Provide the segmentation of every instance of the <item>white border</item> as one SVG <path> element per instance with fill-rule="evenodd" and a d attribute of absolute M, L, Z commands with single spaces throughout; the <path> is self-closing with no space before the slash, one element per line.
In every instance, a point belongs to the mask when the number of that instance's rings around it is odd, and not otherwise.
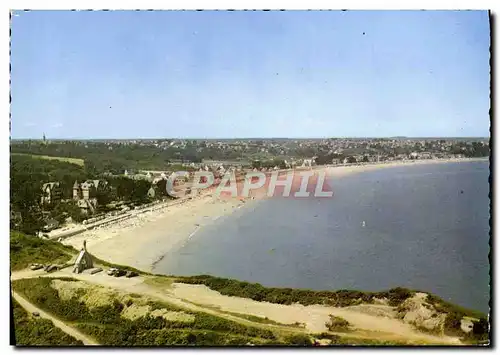
<path fill-rule="evenodd" d="M 9 161 L 8 144 L 10 136 L 7 119 L 9 112 L 9 106 L 7 100 L 9 92 L 9 77 L 8 66 L 10 58 L 8 54 L 9 32 L 9 17 L 7 13 L 9 9 L 147 9 L 492 9 L 494 13 L 500 14 L 500 2 L 482 0 L 468 1 L 439 1 L 435 0 L 407 1 L 366 1 L 356 0 L 335 2 L 312 0 L 300 2 L 295 2 L 284 0 L 270 2 L 269 0 L 235 1 L 220 0 L 207 2 L 202 0 L 191 0 L 170 2 L 149 0 L 135 1 L 122 0 L 118 1 L 93 0 L 65 2 L 53 0 L 41 2 L 34 0 L 25 0 L 23 1 L 9 1 L 2 3 L 7 5 L 0 18 L 0 35 L 3 54 L 0 59 L 1 87 L 0 93 L 5 128 L 1 131 L 2 137 L 2 147 L 1 158 L 5 171 L 9 171 Z M 9 210 L 8 203 L 9 196 L 6 192 L 5 202 L 1 203 L 1 215 L 5 216 L 2 227 L 2 239 L 5 247 L 3 257 L 0 257 L 2 281 L 4 285 L 8 283 L 7 275 L 9 267 L 9 250 L 8 239 L 9 229 L 8 214 Z M 0 293 L 2 305 L 3 333 L 4 338 L 2 342 L 3 349 L 10 353 L 14 349 L 9 346 L 9 326 L 6 322 L 9 318 L 8 295 L 5 291 Z M 7 173 L 0 174 L 1 186 L 9 186 L 9 178 Z M 498 157 L 498 147 L 495 147 L 494 156 Z M 498 41 L 495 37 L 495 45 L 498 53 Z M 494 65 L 498 69 L 498 55 Z M 498 95 L 495 95 L 494 101 L 498 102 Z M 430 353 L 437 353 L 437 350 L 429 350 Z M 494 217 L 498 218 L 498 208 Z M 190 352 L 195 351 L 186 349 L 182 351 Z M 498 269 L 495 265 L 495 271 L 498 275 Z M 62 350 L 63 354 L 71 350 Z M 499 25 L 497 20 L 496 24 L 497 30 Z M 497 128 L 494 133 L 497 138 Z M 147 350 L 138 350 L 142 353 Z M 454 351 L 450 348 L 447 352 Z M 497 158 L 494 164 L 498 164 Z"/>

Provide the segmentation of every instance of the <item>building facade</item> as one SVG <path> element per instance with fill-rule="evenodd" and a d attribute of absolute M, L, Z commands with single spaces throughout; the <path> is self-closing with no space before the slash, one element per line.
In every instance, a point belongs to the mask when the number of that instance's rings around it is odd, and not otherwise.
<path fill-rule="evenodd" d="M 42 194 L 41 201 L 42 205 L 47 204 L 52 204 L 56 203 L 60 201 L 62 196 L 62 189 L 59 182 L 50 182 L 42 185 Z"/>
<path fill-rule="evenodd" d="M 85 213 L 89 214 L 95 212 L 98 205 L 97 197 L 99 193 L 104 193 L 108 191 L 108 185 L 107 181 L 101 180 L 88 180 L 82 183 L 75 182 L 73 186 L 73 198 L 77 203 L 78 207 Z"/>

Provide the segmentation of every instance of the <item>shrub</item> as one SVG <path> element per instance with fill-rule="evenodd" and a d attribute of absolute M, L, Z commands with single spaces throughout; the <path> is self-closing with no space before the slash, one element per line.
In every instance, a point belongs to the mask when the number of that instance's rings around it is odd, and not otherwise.
<path fill-rule="evenodd" d="M 332 315 L 329 315 L 330 319 L 329 321 L 325 323 L 326 327 L 331 331 L 349 331 L 350 323 L 346 320 L 340 317 Z"/>
<path fill-rule="evenodd" d="M 444 323 L 444 330 L 446 334 L 453 335 L 463 335 L 463 331 L 461 329 L 461 321 L 464 315 L 464 314 L 456 312 L 451 312 L 446 315 L 446 317 Z"/>
<path fill-rule="evenodd" d="M 291 345 L 300 346 L 312 346 L 313 344 L 312 340 L 311 339 L 308 335 L 302 334 L 296 334 L 285 337 L 285 342 Z"/>
<path fill-rule="evenodd" d="M 471 331 L 466 335 L 465 340 L 471 341 L 474 342 L 484 342 L 489 340 L 489 324 L 486 318 L 482 317 L 484 318 L 481 318 L 477 321 L 473 321 L 473 327 Z"/>
<path fill-rule="evenodd" d="M 428 294 L 425 302 L 432 304 L 437 311 L 441 313 L 457 313 L 461 314 L 475 318 L 483 318 L 486 316 L 481 312 L 477 311 L 468 309 L 448 302 L 432 294 Z"/>
<path fill-rule="evenodd" d="M 398 306 L 402 303 L 407 299 L 413 296 L 415 292 L 404 288 L 398 287 L 396 288 L 390 289 L 387 293 L 386 297 L 389 299 L 389 305 L 392 306 Z"/>
<path fill-rule="evenodd" d="M 337 335 L 324 332 L 315 336 L 317 337 L 315 338 L 323 339 L 327 339 L 331 340 L 331 344 L 339 344 L 341 339 L 342 339 L 341 337 Z"/>

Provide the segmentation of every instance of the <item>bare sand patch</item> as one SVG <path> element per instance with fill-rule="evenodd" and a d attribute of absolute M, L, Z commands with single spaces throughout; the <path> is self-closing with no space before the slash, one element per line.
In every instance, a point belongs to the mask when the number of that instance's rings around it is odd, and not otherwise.
<path fill-rule="evenodd" d="M 304 323 L 308 331 L 319 333 L 327 330 L 326 324 L 332 315 L 343 318 L 351 324 L 354 331 L 358 333 L 373 332 L 415 341 L 438 344 L 442 343 L 459 344 L 460 340 L 450 337 L 440 337 L 427 334 L 418 331 L 413 326 L 394 316 L 396 310 L 390 310 L 385 306 L 369 305 L 372 307 L 366 307 L 362 305 L 346 307 L 331 307 L 319 305 L 304 306 L 299 304 L 285 305 L 264 302 L 260 302 L 245 298 L 225 296 L 203 285 L 191 285 L 174 283 L 172 291 L 173 296 L 203 305 L 209 305 L 213 307 L 218 307 L 222 311 L 242 313 L 269 319 L 284 324 Z"/>
<path fill-rule="evenodd" d="M 152 300 L 150 297 L 142 296 L 134 298 L 129 295 L 104 286 L 93 285 L 83 281 L 66 281 L 55 279 L 51 283 L 52 287 L 57 290 L 59 298 L 66 301 L 75 298 L 84 302 L 89 309 L 93 309 L 102 306 L 110 305 L 115 301 L 121 302 L 124 306 L 121 316 L 130 320 L 134 320 L 144 316 L 161 317 L 169 321 L 190 322 L 194 322 L 195 316 L 181 311 L 174 311 L 164 308 L 160 308 L 152 310 L 152 306 L 146 304 Z"/>
<path fill-rule="evenodd" d="M 393 307 L 387 305 L 367 304 L 361 304 L 347 307 L 345 308 L 362 313 L 379 317 L 392 318 L 397 318 L 397 313 Z"/>
<path fill-rule="evenodd" d="M 192 323 L 195 319 L 195 316 L 193 315 L 182 312 L 176 311 L 172 311 L 165 309 L 157 309 L 151 312 L 150 311 L 150 316 L 154 317 L 158 317 L 158 316 L 170 321 L 175 321 Z"/>
<path fill-rule="evenodd" d="M 184 312 L 174 311 L 162 308 L 153 310 L 151 306 L 146 304 L 135 304 L 125 307 L 121 314 L 121 316 L 130 320 L 134 320 L 143 317 L 143 316 L 160 317 L 164 318 L 165 320 L 172 321 L 190 323 L 194 322 L 195 316 Z"/>
<path fill-rule="evenodd" d="M 91 286 L 82 281 L 64 281 L 55 279 L 51 283 L 51 287 L 55 289 L 58 293 L 59 298 L 66 301 L 76 297 L 80 297 L 86 288 Z"/>
<path fill-rule="evenodd" d="M 77 298 L 85 303 L 90 309 L 111 304 L 116 295 L 116 292 L 108 288 L 92 285 L 82 281 L 65 281 L 56 279 L 51 282 L 52 287 L 57 290 L 59 297 L 63 300 L 69 300 L 73 298 Z"/>
<path fill-rule="evenodd" d="M 151 307 L 148 305 L 143 305 L 133 304 L 123 309 L 122 313 L 121 311 L 121 317 L 131 320 L 135 320 L 142 317 L 147 315 L 150 311 Z"/>

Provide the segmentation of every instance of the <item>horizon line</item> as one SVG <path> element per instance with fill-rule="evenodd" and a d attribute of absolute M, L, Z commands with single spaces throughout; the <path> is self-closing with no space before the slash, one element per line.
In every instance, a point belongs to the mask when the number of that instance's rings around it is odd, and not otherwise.
<path fill-rule="evenodd" d="M 456 138 L 465 139 L 491 139 L 491 136 L 402 136 L 336 136 L 314 137 L 188 137 L 190 136 L 182 137 L 139 137 L 117 138 L 110 137 L 104 138 L 65 137 L 59 137 L 53 138 L 45 136 L 45 140 L 57 140 L 61 141 L 66 140 L 135 140 L 211 140 L 256 140 L 285 139 L 289 140 L 294 139 L 300 140 L 335 139 L 438 139 L 442 138 L 447 139 L 458 139 Z M 10 141 L 21 140 L 29 140 L 42 141 L 44 138 L 34 137 L 30 137 L 16 138 L 10 137 Z"/>

